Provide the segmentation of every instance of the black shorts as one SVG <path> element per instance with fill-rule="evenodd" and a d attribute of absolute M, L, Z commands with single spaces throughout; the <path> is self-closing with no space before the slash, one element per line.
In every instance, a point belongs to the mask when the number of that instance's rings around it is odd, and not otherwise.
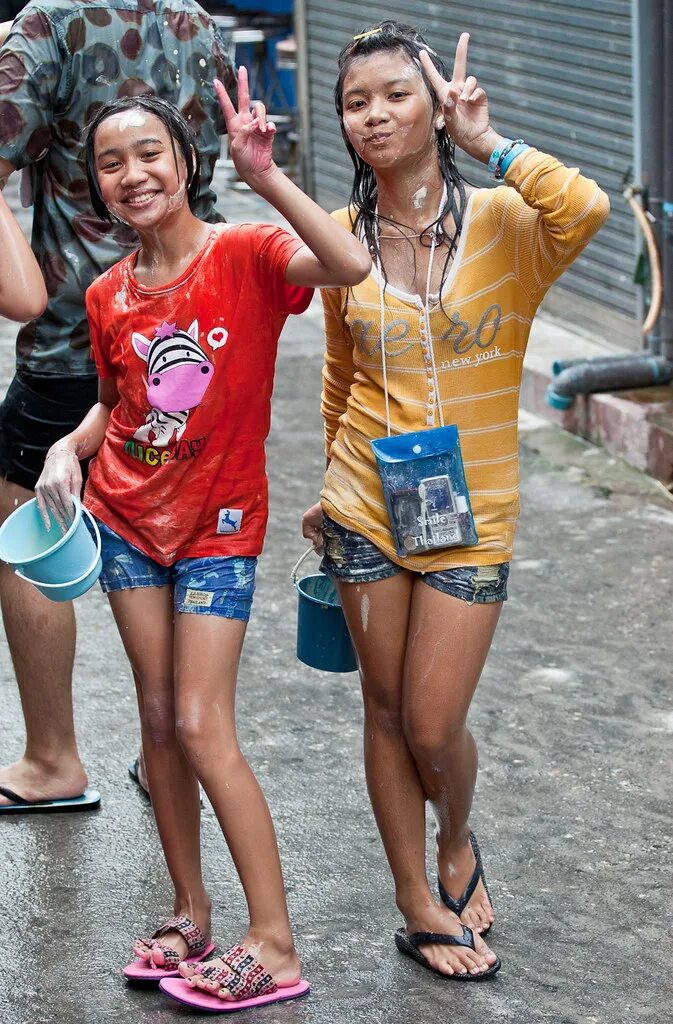
<path fill-rule="evenodd" d="M 0 474 L 9 481 L 29 490 L 33 490 L 42 470 L 47 451 L 55 442 L 73 430 L 97 401 L 98 377 L 47 377 L 17 372 L 8 389 L 4 400 L 0 406 Z M 83 477 L 85 480 L 88 462 L 82 462 Z"/>

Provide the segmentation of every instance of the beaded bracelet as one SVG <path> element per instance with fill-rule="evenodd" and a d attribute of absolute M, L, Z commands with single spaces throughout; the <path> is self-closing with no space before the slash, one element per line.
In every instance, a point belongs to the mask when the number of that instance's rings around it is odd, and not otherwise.
<path fill-rule="evenodd" d="M 494 175 L 497 180 L 501 177 L 501 167 L 503 162 L 514 147 L 524 143 L 522 139 L 517 139 L 515 140 L 508 140 L 507 145 L 501 148 L 500 154 L 495 167 Z"/>
<path fill-rule="evenodd" d="M 502 180 L 505 171 L 516 155 L 529 147 L 525 144 L 523 139 L 503 139 L 501 143 L 493 150 L 488 162 L 488 168 L 494 175 L 497 180 Z"/>
<path fill-rule="evenodd" d="M 495 176 L 497 180 L 502 180 L 509 167 L 516 157 L 530 148 L 528 145 L 521 140 L 517 140 L 517 142 L 502 156 Z"/>
<path fill-rule="evenodd" d="M 503 139 L 501 143 L 493 150 L 488 162 L 488 169 L 491 173 L 495 174 L 500 160 L 505 152 L 514 144 L 514 140 L 508 139 Z"/>

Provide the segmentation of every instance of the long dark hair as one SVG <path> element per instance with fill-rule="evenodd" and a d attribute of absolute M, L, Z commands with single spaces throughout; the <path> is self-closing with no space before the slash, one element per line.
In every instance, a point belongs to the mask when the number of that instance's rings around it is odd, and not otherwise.
<path fill-rule="evenodd" d="M 433 117 L 439 110 L 439 102 L 419 60 L 419 52 L 425 48 L 438 71 L 446 80 L 450 77 L 442 60 L 429 46 L 414 27 L 391 20 L 384 20 L 351 40 L 338 56 L 338 76 L 334 91 L 335 105 L 340 121 L 342 135 L 355 169 L 350 199 L 351 222 L 354 233 L 363 233 L 369 250 L 376 259 L 387 282 L 378 239 L 377 218 L 384 222 L 389 219 L 376 214 L 378 195 L 374 170 L 357 153 L 346 132 L 343 120 L 343 91 L 344 81 L 353 60 L 383 51 L 396 51 L 406 54 L 422 76 L 433 104 Z M 435 131 L 439 168 L 446 186 L 447 198 L 436 219 L 426 226 L 420 238 L 421 244 L 430 246 L 434 232 L 437 237 L 437 244 L 445 244 L 447 250 L 442 273 L 440 292 L 445 280 L 449 262 L 456 249 L 462 227 L 466 203 L 465 181 L 455 164 L 455 145 L 444 126 Z M 449 238 L 441 231 L 444 220 L 450 212 L 456 228 L 454 236 Z"/>
<path fill-rule="evenodd" d="M 177 173 L 178 166 L 176 142 L 185 161 L 186 167 L 188 201 L 191 207 L 198 196 L 200 173 L 200 159 L 197 148 L 197 137 L 178 109 L 164 100 L 152 95 L 144 94 L 139 96 L 119 99 L 101 106 L 87 126 L 84 144 L 86 168 L 86 174 L 92 206 L 98 217 L 111 223 L 113 219 L 101 195 L 96 169 L 94 151 L 95 134 L 101 123 L 108 118 L 122 111 L 137 109 L 143 110 L 157 117 L 165 126 L 169 135 Z"/>

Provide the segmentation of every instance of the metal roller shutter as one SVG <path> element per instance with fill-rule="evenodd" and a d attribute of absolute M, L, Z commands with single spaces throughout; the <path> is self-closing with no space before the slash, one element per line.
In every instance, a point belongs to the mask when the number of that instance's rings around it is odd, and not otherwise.
<path fill-rule="evenodd" d="M 305 66 L 307 80 L 310 184 L 318 201 L 327 208 L 344 205 L 349 193 L 352 167 L 341 142 L 332 97 L 337 54 L 349 37 L 387 16 L 417 25 L 451 68 L 456 39 L 461 31 L 471 32 L 469 70 L 479 78 L 489 94 L 493 124 L 506 136 L 521 137 L 595 178 L 610 195 L 613 210 L 607 225 L 554 290 L 557 306 L 569 318 L 620 331 L 619 343 L 633 343 L 639 295 L 632 281 L 636 248 L 635 226 L 621 194 L 623 177 L 633 165 L 632 59 L 631 1 L 619 0 L 565 0 L 454 0 L 444 3 L 393 0 L 365 5 L 352 1 L 302 0 L 297 7 L 306 49 Z M 484 186 L 490 180 L 482 167 L 463 157 L 460 168 L 473 183 Z M 569 308 L 567 292 L 577 297 Z"/>

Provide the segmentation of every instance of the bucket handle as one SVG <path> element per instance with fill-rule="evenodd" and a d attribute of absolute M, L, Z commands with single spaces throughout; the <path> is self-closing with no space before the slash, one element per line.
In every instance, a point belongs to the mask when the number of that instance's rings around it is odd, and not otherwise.
<path fill-rule="evenodd" d="M 90 519 L 96 539 L 96 554 L 91 564 L 87 570 L 76 579 L 57 584 L 43 583 L 36 584 L 35 581 L 22 574 L 18 568 L 14 569 L 15 574 L 18 578 L 35 586 L 51 588 L 59 588 L 63 586 L 73 586 L 79 583 L 90 574 L 97 562 L 101 554 L 101 536 L 96 522 L 93 516 L 83 504 L 80 509 Z"/>
<path fill-rule="evenodd" d="M 312 545 L 307 551 L 302 554 L 297 562 L 293 568 L 291 574 L 292 583 L 296 586 L 298 581 L 297 572 L 300 567 L 305 560 L 311 553 L 316 553 Z"/>

